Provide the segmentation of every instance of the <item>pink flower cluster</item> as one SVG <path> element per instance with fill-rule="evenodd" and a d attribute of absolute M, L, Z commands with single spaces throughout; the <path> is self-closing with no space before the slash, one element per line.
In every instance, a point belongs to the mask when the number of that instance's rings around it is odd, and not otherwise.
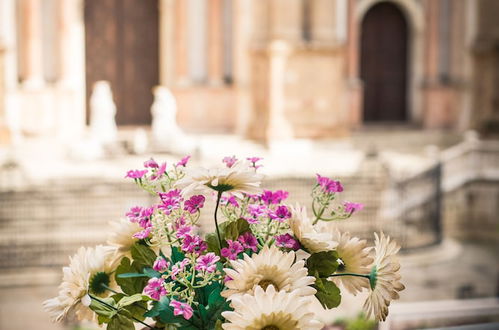
<path fill-rule="evenodd" d="M 221 251 L 221 255 L 229 260 L 233 260 L 237 259 L 238 255 L 248 249 L 252 250 L 253 252 L 257 252 L 257 246 L 258 242 L 255 236 L 249 232 L 246 232 L 238 237 L 237 241 L 227 240 L 228 247 L 222 248 Z"/>
<path fill-rule="evenodd" d="M 321 176 L 320 174 L 316 174 L 317 176 L 317 182 L 318 184 L 321 188 L 323 192 L 328 194 L 341 192 L 343 191 L 343 187 L 339 181 L 336 181 L 326 177 Z"/>
<path fill-rule="evenodd" d="M 146 286 L 144 287 L 143 292 L 146 295 L 155 300 L 160 300 L 161 297 L 166 295 L 168 293 L 165 287 L 164 286 L 165 280 L 162 278 L 150 278 Z"/>
<path fill-rule="evenodd" d="M 151 217 L 154 212 L 154 207 L 144 208 L 136 206 L 130 209 L 126 214 L 127 218 L 132 222 L 139 224 L 139 226 L 143 228 L 143 230 L 134 234 L 133 236 L 134 238 L 143 239 L 149 236 L 152 226 Z"/>
<path fill-rule="evenodd" d="M 288 233 L 287 234 L 279 235 L 275 237 L 276 242 L 276 246 L 290 249 L 294 250 L 298 250 L 301 247 L 299 243 L 293 236 Z"/>
<path fill-rule="evenodd" d="M 172 300 L 169 305 L 170 306 L 174 308 L 174 314 L 175 316 L 182 315 L 187 320 L 188 320 L 192 317 L 193 313 L 193 309 L 192 308 L 189 304 L 178 301 L 172 299 Z"/>
<path fill-rule="evenodd" d="M 359 211 L 363 209 L 363 204 L 359 203 L 349 202 L 344 202 L 344 209 L 346 213 L 350 213 L 351 214 L 357 211 Z"/>

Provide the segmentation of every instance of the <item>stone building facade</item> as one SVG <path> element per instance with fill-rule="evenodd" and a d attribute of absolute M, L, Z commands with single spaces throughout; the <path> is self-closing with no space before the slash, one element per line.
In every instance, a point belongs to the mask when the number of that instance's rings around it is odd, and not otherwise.
<path fill-rule="evenodd" d="M 499 25 L 495 20 L 499 12 L 498 2 L 493 0 L 146 0 L 2 0 L 0 6 L 0 144 L 9 145 L 27 136 L 52 136 L 75 139 L 85 132 L 89 119 L 88 103 L 93 83 L 99 80 L 110 80 L 117 108 L 116 120 L 119 127 L 151 125 L 152 88 L 157 85 L 167 86 L 177 98 L 179 123 L 187 132 L 233 133 L 263 141 L 297 138 L 316 138 L 342 136 L 355 128 L 377 124 L 395 123 L 424 128 L 462 130 L 494 122 L 498 116 L 499 64 Z"/>

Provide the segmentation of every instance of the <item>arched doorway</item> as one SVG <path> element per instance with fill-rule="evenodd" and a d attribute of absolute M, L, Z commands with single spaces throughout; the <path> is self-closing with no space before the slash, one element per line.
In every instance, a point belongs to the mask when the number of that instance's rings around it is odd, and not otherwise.
<path fill-rule="evenodd" d="M 379 2 L 367 11 L 362 22 L 360 67 L 362 80 L 364 85 L 363 110 L 364 122 L 398 122 L 407 120 L 407 112 L 408 38 L 408 25 L 404 15 L 397 5 L 389 2 Z"/>
<path fill-rule="evenodd" d="M 117 108 L 116 121 L 118 125 L 149 125 L 151 121 L 150 107 L 153 101 L 152 88 L 159 84 L 159 17 L 158 0 L 85 0 L 84 16 L 85 20 L 85 53 L 87 100 L 87 106 L 94 82 L 101 80 L 106 80 L 110 82 L 114 98 Z"/>

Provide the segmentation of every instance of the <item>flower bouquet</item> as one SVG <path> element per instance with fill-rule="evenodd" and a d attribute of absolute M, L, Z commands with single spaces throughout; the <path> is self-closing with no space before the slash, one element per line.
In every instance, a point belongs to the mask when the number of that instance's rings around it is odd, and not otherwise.
<path fill-rule="evenodd" d="M 45 309 L 56 322 L 73 316 L 107 325 L 107 329 L 135 329 L 135 324 L 150 329 L 317 329 L 324 327 L 310 305 L 319 303 L 326 309 L 337 307 L 341 302 L 340 287 L 354 294 L 366 290 L 370 291 L 363 309 L 378 320 L 385 320 L 390 302 L 405 288 L 400 282 L 399 265 L 396 256 L 399 246 L 382 233 L 375 235 L 374 249 L 367 246 L 367 242 L 338 231 L 334 221 L 348 218 L 363 206 L 352 202 L 337 203 L 337 196 L 344 190 L 340 182 L 319 175 L 312 191 L 312 218 L 308 216 L 306 208 L 299 205 L 292 206 L 285 204 L 288 192 L 261 190 L 260 158 L 253 157 L 241 162 L 234 157 L 223 158 L 223 167 L 208 169 L 187 167 L 189 156 L 169 168 L 151 159 L 145 162 L 143 170 L 131 170 L 126 174 L 141 188 L 158 197 L 157 203 L 151 207 L 133 206 L 126 214 L 126 218 L 115 224 L 107 245 L 81 249 L 70 260 L 70 265 L 63 268 L 63 279 L 58 296 L 44 302 Z M 213 220 L 215 231 L 201 235 L 200 216 L 210 200 L 214 203 Z"/>

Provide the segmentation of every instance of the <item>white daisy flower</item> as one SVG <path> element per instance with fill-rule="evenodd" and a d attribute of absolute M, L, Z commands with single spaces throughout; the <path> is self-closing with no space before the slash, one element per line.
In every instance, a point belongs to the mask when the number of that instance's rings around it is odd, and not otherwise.
<path fill-rule="evenodd" d="M 351 237 L 348 232 L 342 233 L 329 223 L 328 223 L 320 227 L 325 231 L 331 232 L 334 241 L 339 242 L 335 249 L 338 254 L 338 258 L 339 266 L 335 274 L 348 273 L 365 274 L 369 273 L 370 269 L 369 267 L 374 260 L 369 256 L 370 248 L 366 247 L 367 241 L 355 237 Z M 369 287 L 369 281 L 363 278 L 352 276 L 339 276 L 330 278 L 335 284 L 344 286 L 348 291 L 354 295 Z"/>
<path fill-rule="evenodd" d="M 130 257 L 130 252 L 132 245 L 140 239 L 133 237 L 134 234 L 141 231 L 143 229 L 138 223 L 132 222 L 127 219 L 119 219 L 121 220 L 109 222 L 112 228 L 112 231 L 107 241 L 108 244 L 116 248 L 116 258 L 119 259 L 124 256 Z"/>
<path fill-rule="evenodd" d="M 297 237 L 300 243 L 308 252 L 313 253 L 332 250 L 336 247 L 338 243 L 334 241 L 331 233 L 327 232 L 321 232 L 317 231 L 307 214 L 306 207 L 302 207 L 297 204 L 295 207 L 292 207 L 292 217 L 288 220 L 291 229 L 296 237 Z"/>
<path fill-rule="evenodd" d="M 400 281 L 401 277 L 399 273 L 400 265 L 395 254 L 399 251 L 400 246 L 382 233 L 378 236 L 375 232 L 375 259 L 371 269 L 370 277 L 370 283 L 371 291 L 363 307 L 368 317 L 372 314 L 378 321 L 384 321 L 388 314 L 388 307 L 391 301 L 399 298 L 398 291 L 402 291 L 405 287 Z"/>
<path fill-rule="evenodd" d="M 239 162 L 231 167 L 215 168 L 209 169 L 203 168 L 187 169 L 185 177 L 180 180 L 176 183 L 176 187 L 183 190 L 183 195 L 191 195 L 197 191 L 202 192 L 210 192 L 214 190 L 218 192 L 230 192 L 234 195 L 241 197 L 241 193 L 256 194 L 261 191 L 260 185 L 264 175 L 256 173 L 254 169 L 250 167 L 248 162 Z"/>
<path fill-rule="evenodd" d="M 258 254 L 255 254 L 251 257 L 245 254 L 243 260 L 234 260 L 230 262 L 232 267 L 224 269 L 225 273 L 232 279 L 225 283 L 228 290 L 222 291 L 222 295 L 226 298 L 231 299 L 246 293 L 252 294 L 257 287 L 262 287 L 265 289 L 271 285 L 275 287 L 277 291 L 284 291 L 288 292 L 295 291 L 302 296 L 314 295 L 317 291 L 309 285 L 313 285 L 316 279 L 312 276 L 308 276 L 304 260 L 295 261 L 295 254 L 293 251 L 289 252 L 283 252 L 274 246 L 270 247 L 265 246 Z"/>
<path fill-rule="evenodd" d="M 43 303 L 44 308 L 50 315 L 53 320 L 59 322 L 70 315 L 74 315 L 80 320 L 92 320 L 95 315 L 93 311 L 88 308 L 90 301 L 89 292 L 96 296 L 105 296 L 107 292 L 101 283 L 112 286 L 112 279 L 110 275 L 114 270 L 114 266 L 112 262 L 114 251 L 112 247 L 99 245 L 94 248 L 80 248 L 74 256 L 70 258 L 70 265 L 67 267 L 63 267 L 63 280 L 59 288 L 59 296 L 48 300 Z"/>
<path fill-rule="evenodd" d="M 298 291 L 294 291 L 290 293 L 283 291 L 277 291 L 273 286 L 269 286 L 265 291 L 260 286 L 255 289 L 254 295 L 246 294 L 236 297 L 232 301 L 232 305 L 235 311 L 226 311 L 221 314 L 229 323 L 222 324 L 222 328 L 226 330 L 266 329 L 279 330 L 317 330 L 322 329 L 323 323 L 313 319 L 314 315 L 309 308 L 310 298 L 306 297 L 302 297 Z"/>

